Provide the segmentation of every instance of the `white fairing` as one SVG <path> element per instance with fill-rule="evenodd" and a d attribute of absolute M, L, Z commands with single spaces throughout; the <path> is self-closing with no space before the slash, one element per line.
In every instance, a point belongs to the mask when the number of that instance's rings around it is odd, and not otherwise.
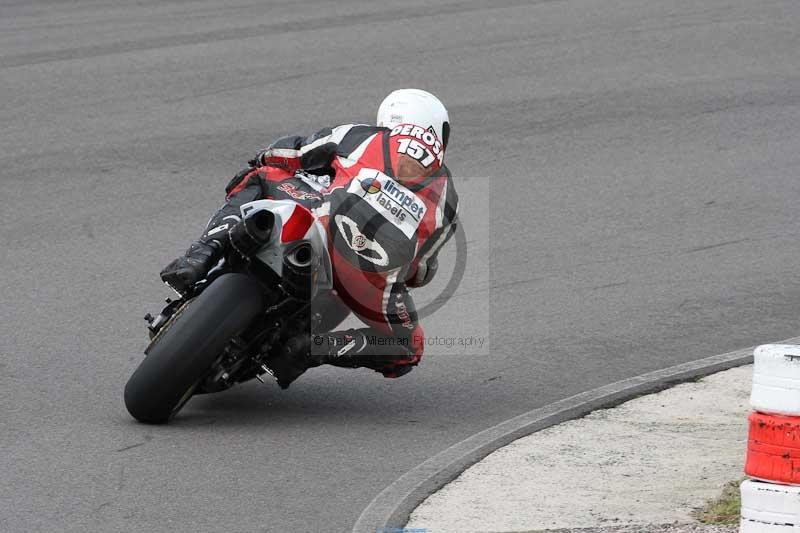
<path fill-rule="evenodd" d="M 283 243 L 281 237 L 284 224 L 292 215 L 299 204 L 289 200 L 259 200 L 242 205 L 241 212 L 243 219 L 265 210 L 272 212 L 276 218 L 272 230 L 270 240 L 254 257 L 264 263 L 279 276 L 283 277 L 283 259 L 287 249 L 302 241 L 310 243 L 315 253 L 320 259 L 320 268 L 317 278 L 317 290 L 332 289 L 332 270 L 330 257 L 327 248 L 327 235 L 324 227 L 316 218 L 301 239 Z"/>

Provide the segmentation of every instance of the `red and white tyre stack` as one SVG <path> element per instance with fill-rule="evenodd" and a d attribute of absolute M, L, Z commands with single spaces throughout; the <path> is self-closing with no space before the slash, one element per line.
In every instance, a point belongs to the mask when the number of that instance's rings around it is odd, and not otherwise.
<path fill-rule="evenodd" d="M 745 473 L 752 478 L 743 482 L 741 486 L 742 503 L 740 533 L 772 533 L 796 531 L 800 533 L 800 345 L 762 345 L 755 349 L 754 359 L 753 386 L 750 401 L 753 411 L 749 416 L 749 429 Z"/>

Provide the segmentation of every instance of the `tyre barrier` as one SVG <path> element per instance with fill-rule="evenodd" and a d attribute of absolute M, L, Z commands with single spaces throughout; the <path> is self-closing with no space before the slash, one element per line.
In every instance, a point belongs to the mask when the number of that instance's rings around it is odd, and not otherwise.
<path fill-rule="evenodd" d="M 753 386 L 750 401 L 751 405 L 756 411 L 767 413 L 800 416 L 800 346 L 777 344 L 770 344 L 757 347 L 754 352 Z"/>
<path fill-rule="evenodd" d="M 752 412 L 749 416 L 749 429 L 745 467 L 745 473 L 749 476 L 762 480 L 788 484 L 800 484 L 800 417 L 793 417 Z"/>
<path fill-rule="evenodd" d="M 800 531 L 800 487 L 773 484 L 760 481 L 746 480 L 740 485 L 741 497 L 740 533 L 779 533 Z"/>
<path fill-rule="evenodd" d="M 800 345 L 770 344 L 757 347 L 754 352 L 753 384 L 750 399 L 751 407 L 755 410 L 748 416 L 748 435 L 745 474 L 754 479 L 745 480 L 740 486 L 741 504 L 740 533 L 765 533 L 800 532 Z"/>

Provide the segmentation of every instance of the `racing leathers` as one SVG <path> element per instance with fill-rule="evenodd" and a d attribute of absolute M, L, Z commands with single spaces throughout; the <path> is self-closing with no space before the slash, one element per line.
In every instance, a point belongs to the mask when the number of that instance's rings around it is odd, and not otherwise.
<path fill-rule="evenodd" d="M 455 231 L 458 198 L 448 169 L 441 163 L 443 149 L 435 135 L 418 127 L 403 125 L 390 129 L 376 126 L 348 124 L 322 130 L 309 137 L 293 136 L 278 139 L 249 163 L 251 167 L 237 174 L 226 187 L 226 202 L 211 220 L 205 233 L 193 247 L 207 269 L 218 260 L 225 230 L 238 219 L 241 204 L 263 198 L 292 200 L 309 208 L 327 230 L 328 244 L 334 275 L 333 291 L 318 298 L 322 304 L 311 306 L 326 315 L 322 326 L 289 339 L 272 357 L 279 383 L 283 388 L 310 366 L 325 364 L 347 367 L 369 367 L 390 378 L 405 374 L 419 362 L 424 350 L 424 335 L 409 289 L 429 282 L 436 270 L 438 251 Z M 401 155 L 409 156 L 426 169 L 426 175 L 414 178 L 396 178 L 399 160 Z M 350 309 L 369 327 L 335 332 L 330 331 L 346 317 Z"/>

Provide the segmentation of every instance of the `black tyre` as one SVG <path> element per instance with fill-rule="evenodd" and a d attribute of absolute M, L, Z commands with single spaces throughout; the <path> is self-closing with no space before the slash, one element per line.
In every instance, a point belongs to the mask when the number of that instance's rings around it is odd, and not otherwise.
<path fill-rule="evenodd" d="M 194 390 L 220 355 L 229 341 L 247 327 L 263 309 L 263 300 L 260 287 L 254 279 L 242 274 L 225 274 L 217 279 L 195 299 L 191 301 L 166 327 L 168 328 L 150 349 L 149 353 L 127 382 L 124 394 L 125 404 L 130 414 L 140 422 L 157 424 L 169 421 L 190 398 Z"/>

